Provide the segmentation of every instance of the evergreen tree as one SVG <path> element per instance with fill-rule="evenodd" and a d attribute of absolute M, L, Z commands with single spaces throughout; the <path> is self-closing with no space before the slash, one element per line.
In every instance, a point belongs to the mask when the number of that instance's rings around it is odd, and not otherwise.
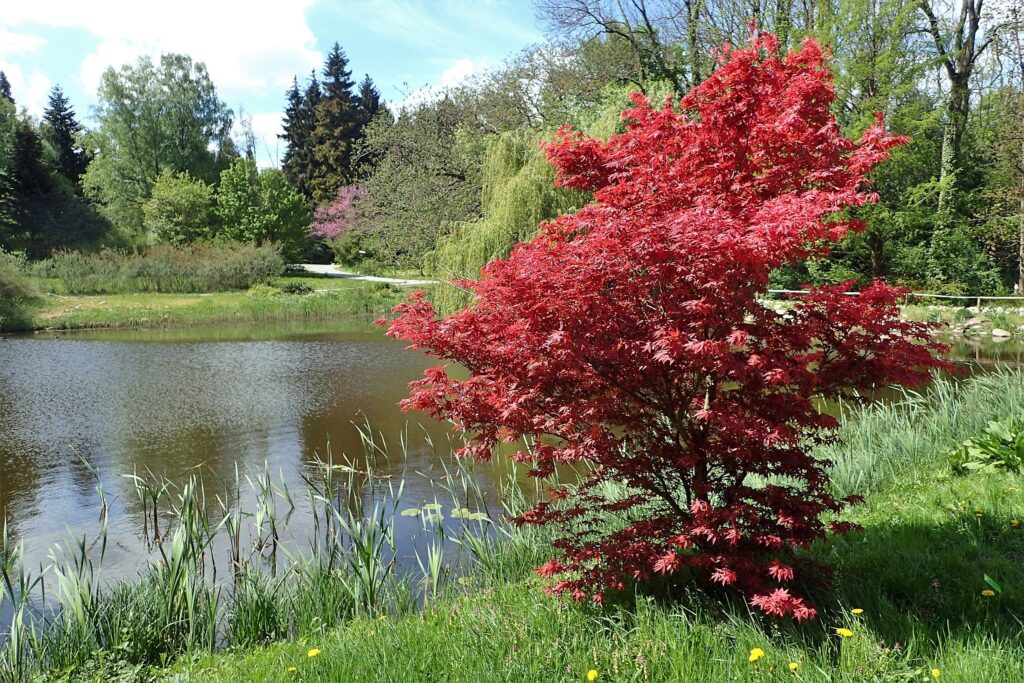
<path fill-rule="evenodd" d="M 58 84 L 51 90 L 47 107 L 43 117 L 46 127 L 45 132 L 57 155 L 57 170 L 77 188 L 80 183 L 80 179 L 89 161 L 86 152 L 76 139 L 82 128 L 69 101 Z"/>
<path fill-rule="evenodd" d="M 357 110 L 359 114 L 359 121 L 360 131 L 379 111 L 381 107 L 380 98 L 380 94 L 370 76 L 367 74 L 360 84 L 358 93 L 357 104 Z"/>
<path fill-rule="evenodd" d="M 323 97 L 315 108 L 316 124 L 313 134 L 313 155 L 316 163 L 312 181 L 312 197 L 318 202 L 327 202 L 333 199 L 339 186 L 351 183 L 353 176 L 352 169 L 353 143 L 358 137 L 360 128 L 353 91 L 354 84 L 344 52 L 336 42 L 325 61 Z"/>
<path fill-rule="evenodd" d="M 11 86 L 4 72 L 0 69 L 0 97 L 2 97 L 12 104 L 16 103 L 12 95 Z"/>
<path fill-rule="evenodd" d="M 20 203 L 39 195 L 47 194 L 55 188 L 50 170 L 45 162 L 43 141 L 29 122 L 21 122 L 15 132 L 12 159 L 14 182 Z"/>
<path fill-rule="evenodd" d="M 287 147 L 282 164 L 282 169 L 291 185 L 307 199 L 312 199 L 312 188 L 311 179 L 315 163 L 313 152 L 313 135 L 316 124 L 316 109 L 322 98 L 322 94 L 316 72 L 312 72 L 304 93 L 299 90 L 297 79 L 293 80 L 293 87 L 287 92 L 288 103 L 285 113 L 283 127 L 284 131 L 280 138 L 286 142 Z"/>

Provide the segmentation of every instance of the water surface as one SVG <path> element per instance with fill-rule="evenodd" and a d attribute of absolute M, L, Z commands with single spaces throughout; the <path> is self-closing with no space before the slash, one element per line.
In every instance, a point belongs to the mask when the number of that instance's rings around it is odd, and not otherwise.
<path fill-rule="evenodd" d="M 401 432 L 408 430 L 408 460 L 375 463 L 381 479 L 363 482 L 357 497 L 372 498 L 376 488 L 404 479 L 403 505 L 422 505 L 442 495 L 435 486 L 446 464 L 448 429 L 422 415 L 401 413 L 397 404 L 431 361 L 387 338 L 367 320 L 310 325 L 223 327 L 204 329 L 39 334 L 0 339 L 0 508 L 6 513 L 12 537 L 23 542 L 30 567 L 45 563 L 50 549 L 72 536 L 96 539 L 99 529 L 98 482 L 110 496 L 110 545 L 104 565 L 109 576 L 135 573 L 151 552 L 143 538 L 143 510 L 131 481 L 122 475 L 152 473 L 181 482 L 193 473 L 202 476 L 210 497 L 219 496 L 230 504 L 236 471 L 253 476 L 265 468 L 296 497 L 298 511 L 289 520 L 284 539 L 303 547 L 311 531 L 302 476 L 329 453 L 359 455 L 364 450 L 353 422 L 369 424 L 395 446 Z M 1018 364 L 1024 356 L 1024 345 L 1015 341 L 997 343 L 987 340 L 955 342 L 950 356 L 979 370 L 999 362 Z M 509 471 L 506 462 L 476 468 L 476 477 L 495 513 L 501 510 L 495 492 Z M 425 534 L 420 519 L 400 517 L 396 533 L 407 561 Z M 242 504 L 253 504 L 248 487 L 243 485 Z M 425 432 L 439 445 L 436 454 L 423 437 Z"/>

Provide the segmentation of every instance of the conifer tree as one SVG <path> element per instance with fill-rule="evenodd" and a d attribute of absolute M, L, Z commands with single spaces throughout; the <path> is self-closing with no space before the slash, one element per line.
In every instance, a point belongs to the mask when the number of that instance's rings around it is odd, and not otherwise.
<path fill-rule="evenodd" d="M 350 183 L 352 179 L 351 165 L 353 142 L 358 137 L 359 125 L 353 92 L 354 83 L 351 79 L 351 72 L 348 68 L 348 60 L 339 44 L 335 43 L 325 62 L 324 71 L 323 97 L 316 107 L 316 126 L 313 132 L 313 155 L 316 162 L 315 173 L 312 180 L 312 196 L 318 203 L 332 200 L 339 186 Z"/>
<path fill-rule="evenodd" d="M 303 180 L 303 169 L 301 168 L 300 157 L 304 147 L 303 140 L 301 116 L 304 105 L 303 95 L 299 88 L 297 77 L 294 77 L 292 86 L 286 94 L 287 103 L 282 122 L 282 132 L 278 137 L 285 142 L 287 146 L 282 161 L 282 169 L 293 187 L 299 188 Z"/>
<path fill-rule="evenodd" d="M 76 138 L 82 128 L 68 99 L 59 85 L 55 85 L 51 91 L 43 119 L 46 125 L 45 133 L 57 154 L 57 171 L 65 177 L 77 188 L 88 163 L 88 156 Z"/>
<path fill-rule="evenodd" d="M 0 69 L 0 96 L 1 96 L 12 104 L 16 101 L 13 99 L 11 87 L 10 83 L 4 72 Z"/>
<path fill-rule="evenodd" d="M 361 82 L 359 87 L 356 106 L 359 116 L 358 118 L 361 135 L 362 129 L 379 111 L 381 107 L 380 98 L 380 94 L 373 81 L 367 73 Z"/>
<path fill-rule="evenodd" d="M 293 80 L 293 87 L 287 92 L 288 104 L 285 111 L 283 127 L 284 131 L 280 138 L 286 142 L 287 147 L 282 164 L 282 168 L 289 183 L 307 199 L 312 199 L 311 179 L 314 163 L 312 138 L 316 123 L 316 108 L 322 97 L 320 85 L 313 71 L 304 93 L 300 91 L 297 79 Z"/>

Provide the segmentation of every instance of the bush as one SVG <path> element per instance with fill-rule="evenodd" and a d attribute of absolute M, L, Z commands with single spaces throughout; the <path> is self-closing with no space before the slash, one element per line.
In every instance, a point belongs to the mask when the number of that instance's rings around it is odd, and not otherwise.
<path fill-rule="evenodd" d="M 152 190 L 152 196 L 143 206 L 144 228 L 159 241 L 178 244 L 211 237 L 214 219 L 213 210 L 213 191 L 210 186 L 185 172 L 176 174 L 164 171 L 157 179 Z"/>
<path fill-rule="evenodd" d="M 1024 422 L 1014 417 L 1008 417 L 1001 420 L 990 421 L 979 435 L 964 442 L 953 454 L 953 465 L 956 472 L 963 473 L 982 470 L 987 471 L 1007 470 L 1019 473 L 1024 457 Z"/>
<path fill-rule="evenodd" d="M 338 265 L 353 267 L 371 257 L 368 241 L 365 234 L 357 230 L 348 232 L 339 237 L 330 240 L 329 244 L 334 254 L 334 260 Z"/>
<path fill-rule="evenodd" d="M 58 253 L 36 265 L 37 272 L 40 276 L 58 279 L 65 294 L 101 294 L 143 292 L 185 293 L 244 290 L 258 283 L 265 283 L 282 272 L 285 264 L 278 247 L 272 244 L 259 246 L 241 243 L 196 243 L 182 246 L 160 245 L 135 254 L 108 250 L 91 254 L 71 251 Z"/>
<path fill-rule="evenodd" d="M 280 291 L 286 294 L 299 295 L 307 295 L 313 292 L 314 290 L 309 284 L 300 281 L 286 282 L 280 289 Z"/>
<path fill-rule="evenodd" d="M 255 162 L 240 158 L 222 172 L 217 194 L 217 214 L 221 223 L 218 234 L 229 239 L 261 243 L 270 241 L 280 244 L 283 255 L 289 260 L 298 260 L 307 249 L 311 238 L 307 231 L 311 220 L 309 208 L 304 198 L 293 189 L 280 169 L 257 170 Z"/>
<path fill-rule="evenodd" d="M 26 326 L 24 320 L 26 309 L 38 294 L 28 275 L 24 272 L 24 261 L 16 256 L 0 250 L 0 330 L 11 329 L 20 329 Z"/>

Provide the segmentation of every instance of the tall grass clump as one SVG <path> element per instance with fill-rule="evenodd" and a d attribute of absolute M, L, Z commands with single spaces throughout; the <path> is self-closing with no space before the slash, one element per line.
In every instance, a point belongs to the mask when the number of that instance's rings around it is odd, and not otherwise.
<path fill-rule="evenodd" d="M 150 472 L 126 475 L 139 508 L 139 533 L 150 552 L 136 579 L 104 581 L 103 566 L 108 543 L 107 518 L 111 504 L 95 471 L 102 521 L 100 538 L 74 538 L 50 551 L 49 563 L 35 574 L 25 570 L 19 551 L 6 540 L 0 548 L 3 594 L 12 620 L 0 639 L 0 680 L 23 680 L 41 676 L 109 678 L 145 667 L 161 667 L 183 654 L 211 652 L 222 647 L 251 647 L 291 638 L 319 637 L 353 619 L 395 617 L 416 612 L 425 605 L 465 593 L 483 577 L 522 576 L 536 560 L 536 538 L 522 536 L 490 511 L 469 465 L 461 464 L 446 470 L 436 485 L 435 501 L 413 509 L 403 501 L 408 439 L 403 433 L 396 456 L 382 436 L 362 427 L 364 452 L 357 457 L 328 455 L 304 470 L 305 493 L 294 492 L 267 470 L 237 472 L 231 481 L 218 480 L 216 493 L 195 473 L 183 482 L 173 482 Z M 400 516 L 418 518 L 427 549 L 412 563 L 402 561 L 395 534 L 396 522 Z M 299 513 L 313 520 L 306 547 L 286 547 L 288 521 Z M 525 506 L 513 473 L 506 486 L 509 505 Z M 377 468 L 398 457 L 403 476 L 376 475 Z M 505 545 L 511 549 L 508 567 L 501 559 Z"/>
<path fill-rule="evenodd" d="M 12 254 L 0 250 L 0 330 L 13 329 L 21 329 L 27 326 L 26 311 L 38 294 L 33 282 L 26 272 L 24 260 Z"/>
<path fill-rule="evenodd" d="M 934 476 L 937 456 L 944 461 L 966 439 L 979 433 L 990 420 L 1021 414 L 1024 410 L 1024 374 L 1002 366 L 991 373 L 974 375 L 968 382 L 939 376 L 927 389 L 920 392 L 903 390 L 892 400 L 855 408 L 841 407 L 843 425 L 836 443 L 819 448 L 817 454 L 834 462 L 831 472 L 835 488 L 840 495 L 864 494 L 899 481 L 919 481 Z"/>
<path fill-rule="evenodd" d="M 113 294 L 143 292 L 190 293 L 244 290 L 258 283 L 266 283 L 283 272 L 285 265 L 279 246 L 272 244 L 257 245 L 247 243 L 212 242 L 181 245 L 161 245 L 132 253 L 107 250 L 95 253 L 71 251 L 59 252 L 35 265 L 38 276 L 55 280 L 62 294 Z"/>

